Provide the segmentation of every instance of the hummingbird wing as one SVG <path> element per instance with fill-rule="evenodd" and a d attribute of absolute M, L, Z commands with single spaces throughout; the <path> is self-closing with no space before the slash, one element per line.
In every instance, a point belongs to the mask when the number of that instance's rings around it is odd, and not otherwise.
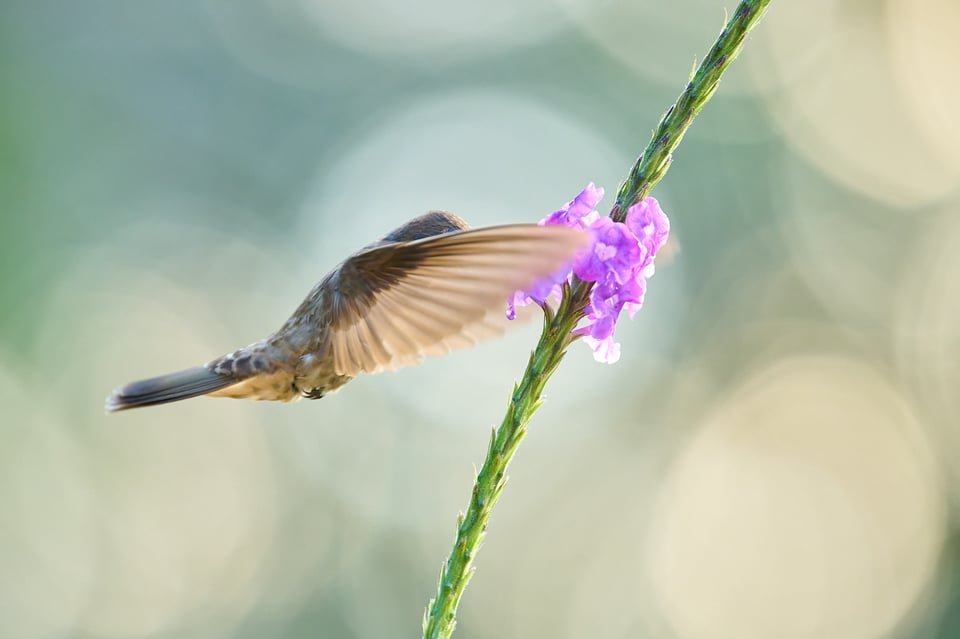
<path fill-rule="evenodd" d="M 516 290 L 526 290 L 535 283 L 556 273 L 589 241 L 585 233 L 561 226 L 511 225 L 447 233 L 409 242 L 389 243 L 361 251 L 345 261 L 332 275 L 329 325 L 330 350 L 337 374 L 353 376 L 416 364 L 423 356 L 442 354 L 500 334 L 510 325 L 505 317 L 506 301 Z"/>

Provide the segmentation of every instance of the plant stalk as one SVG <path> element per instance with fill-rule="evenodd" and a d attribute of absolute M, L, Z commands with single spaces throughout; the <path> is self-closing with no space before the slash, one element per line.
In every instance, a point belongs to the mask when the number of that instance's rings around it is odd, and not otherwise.
<path fill-rule="evenodd" d="M 545 319 L 539 342 L 532 353 L 521 381 L 515 385 L 502 424 L 493 431 L 485 460 L 477 475 L 466 512 L 459 515 L 454 545 L 441 570 L 436 594 L 424 612 L 423 639 L 448 639 L 455 629 L 457 607 L 474 570 L 473 562 L 485 536 L 490 516 L 505 486 L 507 468 L 527 430 L 527 424 L 542 402 L 542 393 L 547 381 L 561 362 L 568 346 L 578 338 L 573 333 L 584 312 L 593 284 L 574 279 L 573 284 L 564 287 L 563 296 L 556 312 L 544 305 Z M 716 91 L 721 75 L 739 53 L 749 32 L 761 17 L 770 0 L 744 0 L 740 4 L 674 104 L 663 115 L 649 143 L 620 186 L 610 217 L 621 223 L 631 206 L 643 199 L 662 178 L 670 166 L 673 152 L 696 116 Z"/>

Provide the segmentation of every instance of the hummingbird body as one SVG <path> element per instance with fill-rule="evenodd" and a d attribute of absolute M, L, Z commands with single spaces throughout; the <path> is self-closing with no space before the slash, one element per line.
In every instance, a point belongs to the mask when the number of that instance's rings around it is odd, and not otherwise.
<path fill-rule="evenodd" d="M 511 294 L 557 272 L 587 241 L 586 234 L 561 226 L 513 225 L 473 230 L 460 218 L 448 212 L 432 211 L 410 221 L 344 260 L 319 282 L 279 330 L 262 340 L 194 368 L 137 382 L 116 389 L 106 402 L 108 412 L 164 403 L 201 395 L 264 400 L 292 401 L 302 397 L 317 399 L 338 389 L 360 374 L 417 364 L 424 355 L 438 355 L 502 333 L 506 327 L 505 304 Z"/>

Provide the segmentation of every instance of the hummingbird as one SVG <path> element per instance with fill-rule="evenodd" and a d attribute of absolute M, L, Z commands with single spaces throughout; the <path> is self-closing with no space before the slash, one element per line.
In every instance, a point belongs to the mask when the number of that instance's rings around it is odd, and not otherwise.
<path fill-rule="evenodd" d="M 219 397 L 285 401 L 322 398 L 362 374 L 416 365 L 425 356 L 440 355 L 501 334 L 507 327 L 505 308 L 508 297 L 558 273 L 589 241 L 587 233 L 558 225 L 515 224 L 473 229 L 460 217 L 445 211 L 431 211 L 409 221 L 351 255 L 325 275 L 278 331 L 259 341 L 195 367 L 121 386 L 105 400 L 108 412 L 167 403 L 203 395 Z"/>

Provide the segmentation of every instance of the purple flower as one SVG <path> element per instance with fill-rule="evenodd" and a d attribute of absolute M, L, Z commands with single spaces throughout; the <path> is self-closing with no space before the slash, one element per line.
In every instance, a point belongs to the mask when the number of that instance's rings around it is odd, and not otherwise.
<path fill-rule="evenodd" d="M 641 258 L 641 252 L 646 253 L 646 249 L 640 246 L 637 239 L 625 225 L 616 223 L 608 217 L 599 217 L 587 228 L 592 237 L 590 250 L 582 255 L 573 265 L 573 272 L 584 281 L 595 282 L 601 281 L 609 273 L 613 273 L 618 279 L 627 275 L 631 266 Z"/>
<path fill-rule="evenodd" d="M 604 189 L 596 187 L 591 181 L 572 201 L 568 202 L 559 210 L 551 214 L 539 222 L 540 225 L 559 224 L 575 228 L 585 229 L 600 216 L 595 209 L 604 194 Z"/>
<path fill-rule="evenodd" d="M 560 273 L 535 285 L 531 291 L 518 291 L 508 303 L 507 317 L 515 318 L 515 307 L 533 302 L 544 303 L 551 294 L 559 293 L 560 284 L 571 279 L 573 274 L 582 280 L 595 283 L 583 323 L 576 331 L 591 348 L 597 361 L 613 363 L 620 358 L 620 346 L 613 338 L 619 314 L 625 308 L 632 319 L 642 305 L 646 289 L 646 280 L 653 275 L 655 254 L 665 243 L 669 233 L 669 221 L 654 198 L 649 196 L 629 209 L 624 223 L 618 223 L 594 210 L 603 195 L 603 190 L 590 183 L 576 198 L 543 220 L 539 224 L 560 224 L 589 231 L 592 240 L 589 249 L 577 257 L 570 271 Z"/>
<path fill-rule="evenodd" d="M 666 242 L 669 232 L 669 220 L 659 206 L 658 202 L 652 197 L 648 197 L 630 208 L 626 217 L 625 224 L 638 239 L 640 244 L 646 250 L 647 256 L 643 264 L 643 268 L 650 268 L 648 279 L 653 273 L 653 260 L 656 253 Z"/>

